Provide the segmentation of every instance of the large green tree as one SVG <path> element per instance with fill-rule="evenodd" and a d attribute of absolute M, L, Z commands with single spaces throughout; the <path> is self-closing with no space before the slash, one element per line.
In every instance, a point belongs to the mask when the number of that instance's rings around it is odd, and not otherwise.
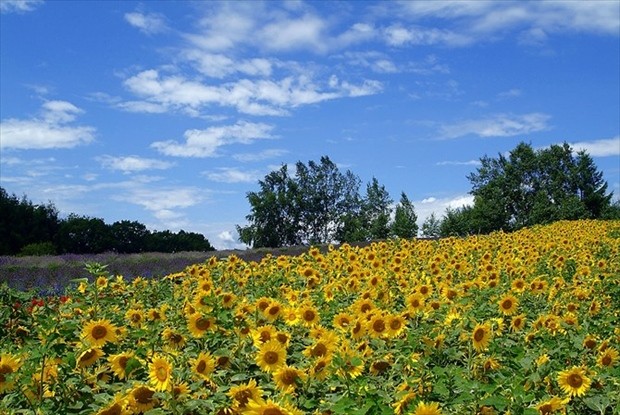
<path fill-rule="evenodd" d="M 405 193 L 401 191 L 401 197 L 399 202 L 395 209 L 394 215 L 394 219 L 391 225 L 391 235 L 400 238 L 412 238 L 416 237 L 418 232 L 417 217 L 414 206 Z"/>
<path fill-rule="evenodd" d="M 481 165 L 476 171 L 468 176 L 471 183 L 474 200 L 474 208 L 452 212 L 448 219 L 456 224 L 454 214 L 465 216 L 457 219 L 467 222 L 460 229 L 470 233 L 479 232 L 485 233 L 495 230 L 513 230 L 528 226 L 565 219 L 599 218 L 609 208 L 612 194 L 607 192 L 607 184 L 603 179 L 602 172 L 598 171 L 591 157 L 584 151 L 575 153 L 567 143 L 536 150 L 531 145 L 522 142 L 506 156 L 500 154 L 496 159 L 485 156 L 480 159 Z"/>

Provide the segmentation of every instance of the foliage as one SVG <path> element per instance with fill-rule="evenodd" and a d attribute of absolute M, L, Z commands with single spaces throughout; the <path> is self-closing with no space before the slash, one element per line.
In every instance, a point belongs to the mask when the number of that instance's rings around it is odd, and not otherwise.
<path fill-rule="evenodd" d="M 240 241 L 255 248 L 289 246 L 303 244 L 320 244 L 336 242 L 355 242 L 389 238 L 391 229 L 392 201 L 384 186 L 375 178 L 367 185 L 365 198 L 359 195 L 360 179 L 348 170 L 343 173 L 328 157 L 322 156 L 319 163 L 310 160 L 307 165 L 300 161 L 296 163 L 295 175 L 291 176 L 286 165 L 270 173 L 258 182 L 260 190 L 253 192 L 247 192 L 247 198 L 251 208 L 251 213 L 245 217 L 250 224 L 244 226 L 236 225 Z M 409 203 L 406 213 L 410 217 L 414 207 Z M 398 220 L 406 218 L 401 215 Z"/>
<path fill-rule="evenodd" d="M 406 194 L 402 191 L 400 200 L 395 209 L 394 217 L 394 221 L 392 222 L 390 231 L 392 236 L 400 238 L 405 238 L 407 239 L 416 237 L 418 232 L 417 217 L 414 206 L 408 198 Z"/>
<path fill-rule="evenodd" d="M 12 414 L 188 414 L 192 413 L 235 414 L 458 414 L 509 413 L 517 415 L 563 413 L 568 415 L 615 413 L 620 404 L 620 330 L 616 324 L 620 305 L 620 222 L 585 220 L 526 228 L 516 232 L 429 241 L 400 239 L 356 247 L 346 244 L 323 253 L 313 247 L 300 256 L 269 256 L 260 261 L 243 261 L 234 255 L 197 264 L 159 280 L 136 279 L 132 281 L 110 274 L 110 267 L 89 262 L 90 282 L 82 278 L 62 296 L 41 297 L 0 287 L 0 326 L 0 412 Z"/>
<path fill-rule="evenodd" d="M 429 238 L 436 238 L 440 236 L 441 232 L 441 220 L 437 218 L 434 212 L 426 218 L 426 219 L 422 225 L 422 236 Z"/>
<path fill-rule="evenodd" d="M 482 165 L 468 177 L 472 184 L 472 193 L 474 197 L 474 205 L 471 211 L 463 210 L 458 212 L 466 222 L 467 234 L 477 231 L 486 233 L 495 230 L 513 230 L 528 226 L 568 219 L 599 218 L 609 209 L 612 193 L 607 194 L 607 184 L 603 179 L 602 173 L 597 170 L 591 157 L 582 150 L 575 154 L 569 144 L 555 145 L 535 151 L 529 144 L 521 143 L 506 156 L 500 154 L 496 159 L 485 156 L 480 159 Z M 453 216 L 449 221 L 454 222 Z"/>
<path fill-rule="evenodd" d="M 146 226 L 136 221 L 121 220 L 108 225 L 102 219 L 70 214 L 64 219 L 59 219 L 57 210 L 53 204 L 43 205 L 34 205 L 24 197 L 20 200 L 15 195 L 9 196 L 4 189 L 0 187 L 0 255 L 48 255 L 56 253 L 95 254 L 110 251 L 121 253 L 136 253 L 150 251 L 160 252 L 199 251 L 215 250 L 203 235 L 191 232 L 149 231 Z"/>

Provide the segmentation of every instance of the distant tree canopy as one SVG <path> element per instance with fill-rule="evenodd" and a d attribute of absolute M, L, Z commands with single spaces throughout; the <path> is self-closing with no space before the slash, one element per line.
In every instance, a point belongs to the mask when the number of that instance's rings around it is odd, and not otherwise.
<path fill-rule="evenodd" d="M 416 216 L 413 206 L 404 194 L 397 208 L 398 212 L 397 220 L 392 221 L 392 200 L 385 189 L 375 177 L 367 186 L 364 198 L 359 193 L 360 179 L 350 171 L 343 172 L 326 156 L 322 156 L 319 162 L 309 161 L 307 165 L 300 161 L 296 163 L 294 177 L 289 174 L 287 165 L 266 175 L 264 179 L 259 181 L 259 191 L 247 193 L 247 198 L 251 206 L 251 213 L 245 217 L 250 224 L 244 226 L 236 225 L 240 241 L 253 247 L 276 247 L 306 244 L 364 241 L 374 239 L 384 239 L 392 236 L 409 237 L 417 233 Z"/>
<path fill-rule="evenodd" d="M 535 150 L 528 144 L 521 142 L 506 156 L 500 154 L 496 159 L 485 156 L 480 159 L 481 166 L 467 177 L 472 185 L 471 193 L 474 197 L 474 205 L 470 206 L 447 210 L 440 225 L 440 232 L 442 236 L 488 233 L 497 230 L 512 231 L 528 226 L 548 223 L 560 220 L 571 220 L 591 218 L 620 218 L 618 205 L 611 205 L 612 193 L 607 193 L 607 184 L 603 179 L 603 173 L 598 171 L 591 157 L 584 151 L 574 152 L 568 144 L 556 145 L 541 149 Z"/>
<path fill-rule="evenodd" d="M 0 186 L 0 255 L 45 255 L 69 253 L 80 254 L 100 253 L 110 251 L 121 253 L 199 251 L 210 251 L 214 249 L 204 235 L 181 230 L 177 233 L 166 231 L 150 231 L 140 222 L 124 220 L 108 225 L 102 219 L 70 214 L 66 219 L 59 219 L 57 210 L 52 203 L 45 205 L 35 205 L 24 197 L 20 199 L 14 195 L 10 195 Z"/>

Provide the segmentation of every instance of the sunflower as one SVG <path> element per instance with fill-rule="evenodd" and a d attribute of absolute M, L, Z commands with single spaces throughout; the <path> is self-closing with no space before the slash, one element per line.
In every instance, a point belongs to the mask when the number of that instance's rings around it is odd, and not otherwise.
<path fill-rule="evenodd" d="M 525 319 L 525 314 L 519 314 L 521 315 L 513 316 L 513 317 L 510 324 L 510 329 L 512 332 L 516 332 L 521 330 L 524 328 L 526 320 Z"/>
<path fill-rule="evenodd" d="M 356 378 L 363 372 L 364 368 L 364 362 L 360 355 L 355 351 L 345 347 L 343 351 L 339 355 L 339 361 L 338 368 L 336 372 L 340 377 L 347 378 Z"/>
<path fill-rule="evenodd" d="M 196 359 L 192 360 L 192 366 L 194 373 L 204 380 L 209 380 L 211 374 L 215 369 L 216 362 L 210 353 L 206 352 L 201 352 Z"/>
<path fill-rule="evenodd" d="M 77 358 L 76 365 L 77 367 L 82 368 L 90 366 L 95 363 L 98 359 L 104 355 L 104 353 L 101 349 L 97 348 L 90 348 L 79 354 L 81 355 Z"/>
<path fill-rule="evenodd" d="M 156 355 L 152 360 L 149 366 L 149 381 L 157 391 L 163 391 L 168 389 L 171 384 L 172 367 L 169 361 L 160 355 Z"/>
<path fill-rule="evenodd" d="M 183 348 L 186 342 L 182 334 L 179 333 L 168 327 L 163 330 L 161 335 L 165 342 L 168 347 L 174 350 L 178 350 Z"/>
<path fill-rule="evenodd" d="M 416 293 L 409 295 L 406 299 L 407 311 L 413 315 L 417 314 L 419 312 L 423 311 L 425 303 L 425 297 L 420 293 Z"/>
<path fill-rule="evenodd" d="M 518 301 L 516 297 L 510 294 L 506 294 L 498 302 L 500 312 L 505 315 L 511 315 L 515 313 L 518 305 Z"/>
<path fill-rule="evenodd" d="M 315 361 L 310 369 L 310 376 L 320 381 L 325 379 L 330 373 L 331 358 L 327 357 L 323 357 Z"/>
<path fill-rule="evenodd" d="M 333 352 L 334 346 L 336 345 L 329 340 L 319 339 L 314 343 L 308 346 L 303 352 L 306 357 L 313 358 L 321 358 L 326 356 L 330 357 Z"/>
<path fill-rule="evenodd" d="M 82 332 L 82 336 L 85 341 L 93 347 L 100 347 L 104 345 L 108 342 L 117 342 L 117 328 L 109 320 L 101 319 L 102 320 L 88 322 L 84 327 Z"/>
<path fill-rule="evenodd" d="M 223 307 L 228 309 L 232 308 L 237 298 L 235 294 L 228 292 L 223 292 L 220 296 L 222 303 Z"/>
<path fill-rule="evenodd" d="M 552 397 L 550 400 L 544 401 L 536 405 L 536 409 L 538 410 L 541 415 L 545 415 L 550 414 L 556 411 L 562 410 L 568 402 L 568 399 L 562 399 L 558 397 Z"/>
<path fill-rule="evenodd" d="M 305 325 L 311 327 L 315 325 L 319 322 L 319 313 L 317 309 L 313 306 L 309 304 L 306 304 L 301 306 L 298 312 L 301 322 Z"/>
<path fill-rule="evenodd" d="M 279 369 L 274 372 L 273 377 L 275 383 L 278 388 L 284 393 L 290 393 L 294 392 L 296 385 L 297 387 L 298 382 L 303 381 L 305 374 L 300 370 L 296 368 L 285 365 Z"/>
<path fill-rule="evenodd" d="M 196 338 L 200 338 L 204 336 L 206 332 L 211 331 L 215 329 L 215 319 L 212 317 L 206 317 L 200 313 L 194 313 L 189 316 L 188 321 L 188 329 L 192 335 Z"/>
<path fill-rule="evenodd" d="M 366 328 L 362 321 L 359 318 L 351 327 L 350 331 L 350 335 L 353 340 L 357 340 L 363 337 L 366 333 Z"/>
<path fill-rule="evenodd" d="M 13 390 L 14 384 L 11 379 L 11 375 L 17 371 L 21 365 L 20 361 L 17 357 L 10 354 L 0 354 L 0 394 L 6 391 Z"/>
<path fill-rule="evenodd" d="M 376 338 L 386 337 L 388 330 L 386 318 L 382 315 L 378 313 L 378 314 L 374 315 L 371 320 L 367 324 L 367 328 L 366 326 L 367 331 L 371 337 Z"/>
<path fill-rule="evenodd" d="M 613 367 L 618 360 L 619 355 L 620 355 L 618 351 L 614 347 L 609 347 L 599 354 L 597 361 L 597 365 L 601 367 Z"/>
<path fill-rule="evenodd" d="M 474 329 L 472 333 L 472 340 L 474 349 L 479 352 L 487 348 L 490 342 L 491 335 L 491 331 L 488 322 L 484 324 L 477 324 Z"/>
<path fill-rule="evenodd" d="M 186 397 L 189 393 L 190 392 L 188 384 L 185 382 L 180 382 L 172 385 L 171 392 L 172 396 L 176 399 L 180 399 Z"/>
<path fill-rule="evenodd" d="M 336 315 L 333 320 L 333 324 L 335 328 L 340 330 L 345 331 L 349 330 L 349 327 L 353 324 L 354 318 L 351 314 L 342 312 Z"/>
<path fill-rule="evenodd" d="M 108 357 L 108 362 L 110 363 L 112 372 L 121 380 L 124 380 L 128 374 L 127 371 L 127 364 L 132 357 L 135 361 L 134 352 L 123 352 L 123 353 L 112 355 Z"/>
<path fill-rule="evenodd" d="M 243 410 L 246 406 L 250 400 L 257 401 L 262 400 L 262 396 L 263 392 L 261 388 L 257 386 L 256 380 L 252 379 L 247 383 L 229 388 L 228 394 L 233 400 L 233 408 Z"/>
<path fill-rule="evenodd" d="M 145 316 L 143 310 L 138 308 L 131 308 L 125 313 L 125 317 L 131 326 L 137 327 L 141 326 Z"/>
<path fill-rule="evenodd" d="M 420 401 L 412 414 L 413 415 L 441 415 L 441 411 L 437 402 L 426 403 L 422 401 Z"/>
<path fill-rule="evenodd" d="M 154 396 L 156 392 L 154 389 L 152 389 L 146 385 L 138 385 L 133 388 L 128 394 L 128 403 L 131 408 L 133 413 L 146 412 L 155 407 L 159 402 Z"/>
<path fill-rule="evenodd" d="M 580 367 L 573 367 L 561 372 L 558 375 L 558 384 L 563 391 L 570 396 L 581 396 L 585 394 L 590 387 L 591 380 L 587 377 L 584 369 Z"/>
<path fill-rule="evenodd" d="M 126 409 L 126 404 L 127 406 L 126 400 L 123 396 L 119 394 L 113 398 L 113 400 L 104 407 L 97 412 L 96 415 L 125 415 L 129 413 Z"/>
<path fill-rule="evenodd" d="M 277 334 L 277 330 L 274 326 L 270 325 L 264 325 L 252 330 L 251 331 L 251 335 L 253 343 L 256 347 L 260 347 L 263 344 L 275 338 Z"/>
<path fill-rule="evenodd" d="M 256 361 L 261 369 L 269 373 L 273 372 L 285 365 L 286 357 L 286 349 L 278 342 L 280 341 L 274 339 L 263 344 L 259 349 L 256 356 Z"/>
<path fill-rule="evenodd" d="M 401 335 L 405 328 L 406 322 L 404 318 L 400 315 L 389 315 L 387 318 L 387 336 L 391 338 L 395 338 Z"/>
<path fill-rule="evenodd" d="M 286 404 L 281 404 L 274 401 L 270 399 L 266 401 L 260 400 L 250 400 L 242 414 L 246 415 L 301 415 L 302 412 Z"/>

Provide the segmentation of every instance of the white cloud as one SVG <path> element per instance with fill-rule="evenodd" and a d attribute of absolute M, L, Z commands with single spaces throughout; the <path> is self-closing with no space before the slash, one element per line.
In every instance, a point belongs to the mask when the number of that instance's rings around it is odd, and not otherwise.
<path fill-rule="evenodd" d="M 32 149 L 72 148 L 81 144 L 89 143 L 94 140 L 95 128 L 88 126 L 76 126 L 68 125 L 83 111 L 67 101 L 47 101 L 42 106 L 41 117 L 23 120 L 11 118 L 4 120 L 0 123 L 0 148 Z"/>
<path fill-rule="evenodd" d="M 435 45 L 437 44 L 449 46 L 465 46 L 472 43 L 472 39 L 468 36 L 444 29 L 433 28 L 429 28 L 417 26 L 404 27 L 400 24 L 396 24 L 387 27 L 384 31 L 385 40 L 388 45 L 395 46 L 422 45 Z"/>
<path fill-rule="evenodd" d="M 189 49 L 181 52 L 181 57 L 193 63 L 197 70 L 201 73 L 208 76 L 216 78 L 223 78 L 230 75 L 240 73 L 252 76 L 260 76 L 265 77 L 271 75 L 273 68 L 273 64 L 269 59 L 263 58 L 258 58 L 235 60 L 223 54 L 215 53 L 210 53 L 197 49 Z"/>
<path fill-rule="evenodd" d="M 153 34 L 160 33 L 167 30 L 167 26 L 165 20 L 161 15 L 153 13 L 146 14 L 138 12 L 131 12 L 124 15 L 126 21 L 133 26 L 137 28 L 141 31 L 146 34 Z"/>
<path fill-rule="evenodd" d="M 317 16 L 307 14 L 298 18 L 286 18 L 264 25 L 256 34 L 260 39 L 261 44 L 268 49 L 285 51 L 295 49 L 308 49 L 323 52 L 327 49 L 324 40 L 323 32 L 326 28 L 325 22 Z"/>
<path fill-rule="evenodd" d="M 225 107 L 234 107 L 241 113 L 253 115 L 287 115 L 290 109 L 300 106 L 343 97 L 355 97 L 379 93 L 382 89 L 382 84 L 374 80 L 365 80 L 360 84 L 353 84 L 347 81 L 330 82 L 326 91 L 307 76 L 291 76 L 275 81 L 263 79 L 255 80 L 243 79 L 218 85 L 208 85 L 179 76 L 162 77 L 157 70 L 146 70 L 125 80 L 125 85 L 131 92 L 145 98 L 145 101 L 133 101 L 125 102 L 120 106 L 133 111 L 160 112 L 165 108 L 172 110 L 179 109 L 193 116 L 198 116 L 201 108 L 213 104 Z"/>
<path fill-rule="evenodd" d="M 436 163 L 436 165 L 440 166 L 453 165 L 458 166 L 462 165 L 469 166 L 476 166 L 481 164 L 479 160 L 471 160 L 467 161 L 441 161 Z"/>
<path fill-rule="evenodd" d="M 551 116 L 541 113 L 530 113 L 525 115 L 503 114 L 497 114 L 487 118 L 479 119 L 466 120 L 451 124 L 441 126 L 439 130 L 439 137 L 446 139 L 456 138 L 472 134 L 481 137 L 505 137 L 529 134 L 534 132 L 546 130 L 550 128 L 547 123 Z"/>
<path fill-rule="evenodd" d="M 437 219 L 441 219 L 448 208 L 453 209 L 459 208 L 463 206 L 469 206 L 473 205 L 473 196 L 467 195 L 456 195 L 452 197 L 445 197 L 441 198 L 431 197 L 426 198 L 420 201 L 413 201 L 416 213 L 418 217 L 417 223 L 420 228 L 426 219 L 433 213 L 434 213 Z"/>
<path fill-rule="evenodd" d="M 202 130 L 188 130 L 184 132 L 185 141 L 183 144 L 173 140 L 155 142 L 150 145 L 163 154 L 171 156 L 186 157 L 212 157 L 217 155 L 217 151 L 219 147 L 235 143 L 249 144 L 255 140 L 273 138 L 271 133 L 273 126 L 262 123 L 255 123 L 240 121 L 233 125 L 212 127 Z"/>
<path fill-rule="evenodd" d="M 579 151 L 583 150 L 593 157 L 597 157 L 620 156 L 620 135 L 613 138 L 591 141 L 577 142 L 570 144 L 574 151 Z"/>
<path fill-rule="evenodd" d="M 41 4 L 43 4 L 43 0 L 2 0 L 0 3 L 0 13 L 23 13 L 27 12 L 32 11 L 37 8 Z"/>
<path fill-rule="evenodd" d="M 522 95 L 522 91 L 520 89 L 516 88 L 512 88 L 512 89 L 498 93 L 498 98 L 503 99 L 513 98 L 518 97 Z"/>
<path fill-rule="evenodd" d="M 153 159 L 145 158 L 138 156 L 126 156 L 116 157 L 108 155 L 104 155 L 96 159 L 105 167 L 112 170 L 119 170 L 125 173 L 155 169 L 167 169 L 175 165 L 174 163 Z"/>
<path fill-rule="evenodd" d="M 288 153 L 288 150 L 282 149 L 268 149 L 259 152 L 251 153 L 244 153 L 234 154 L 232 157 L 236 160 L 243 162 L 253 162 L 260 161 L 272 158 L 280 157 L 283 155 Z"/>
<path fill-rule="evenodd" d="M 255 171 L 243 171 L 239 169 L 235 168 L 219 168 L 215 171 L 211 171 L 202 173 L 209 179 L 216 182 L 233 183 L 254 183 L 263 176 L 259 172 Z"/>

